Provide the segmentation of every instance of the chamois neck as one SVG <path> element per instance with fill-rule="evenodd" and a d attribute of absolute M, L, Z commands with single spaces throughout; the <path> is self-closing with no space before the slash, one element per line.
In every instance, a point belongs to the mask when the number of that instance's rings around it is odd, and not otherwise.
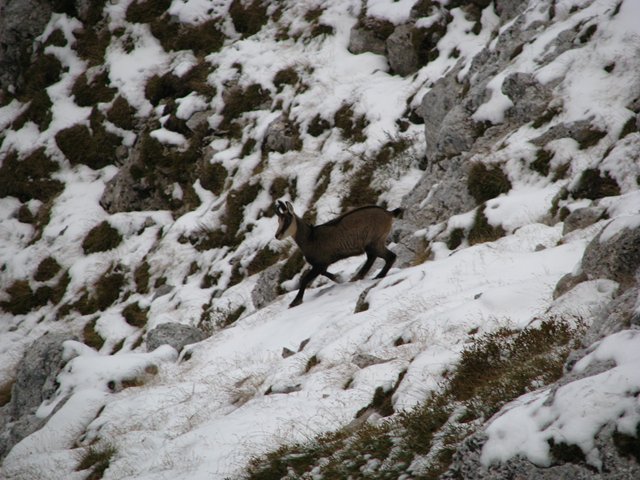
<path fill-rule="evenodd" d="M 295 239 L 297 243 L 304 242 L 308 241 L 311 237 L 313 229 L 313 226 L 310 225 L 300 217 L 296 216 L 296 228 Z"/>

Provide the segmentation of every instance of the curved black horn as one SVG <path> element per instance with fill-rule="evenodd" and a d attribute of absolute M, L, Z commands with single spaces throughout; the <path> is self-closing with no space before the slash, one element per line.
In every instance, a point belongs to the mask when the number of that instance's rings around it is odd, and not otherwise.
<path fill-rule="evenodd" d="M 281 200 L 277 200 L 276 203 L 275 208 L 277 213 L 279 214 L 283 214 L 286 212 L 286 208 L 284 202 L 281 201 Z"/>

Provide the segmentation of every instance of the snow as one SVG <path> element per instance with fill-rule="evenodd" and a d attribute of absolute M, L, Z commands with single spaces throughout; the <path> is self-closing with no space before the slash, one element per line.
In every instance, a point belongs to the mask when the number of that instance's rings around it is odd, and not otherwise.
<path fill-rule="evenodd" d="M 487 429 L 488 439 L 482 450 L 482 461 L 484 465 L 506 460 L 520 454 L 539 466 L 549 466 L 551 461 L 549 454 L 549 440 L 578 446 L 586 456 L 587 462 L 599 470 L 602 466 L 602 459 L 595 443 L 595 435 L 607 424 L 613 424 L 623 433 L 635 436 L 635 427 L 640 420 L 637 397 L 632 393 L 640 390 L 640 371 L 637 367 L 640 356 L 640 332 L 636 330 L 625 330 L 611 335 L 600 342 L 593 351 L 583 358 L 574 366 L 573 371 L 578 374 L 585 372 L 586 368 L 596 363 L 607 365 L 608 360 L 616 364 L 600 373 L 575 380 L 554 390 L 543 390 L 527 395 L 508 405 Z"/>
<path fill-rule="evenodd" d="M 610 17 L 611 2 L 588 2 L 574 14 L 569 1 L 556 1 L 556 21 L 532 40 L 511 63 L 488 82 L 486 100 L 474 113 L 474 120 L 502 123 L 511 102 L 500 90 L 505 76 L 516 71 L 532 73 L 562 99 L 562 111 L 553 122 L 589 119 L 611 133 L 600 145 L 582 152 L 571 139 L 558 139 L 544 147 L 555 152 L 551 169 L 567 164 L 574 181 L 581 170 L 599 165 L 619 182 L 621 195 L 597 200 L 568 200 L 563 206 L 570 210 L 593 205 L 605 208 L 609 219 L 563 237 L 561 224 L 545 225 L 555 197 L 573 180 L 543 178 L 525 165 L 536 155 L 530 140 L 544 132 L 526 125 L 474 160 L 504 164 L 514 188 L 486 203 L 485 214 L 491 225 L 501 225 L 508 234 L 496 241 L 450 251 L 443 242 L 431 242 L 433 260 L 405 268 L 393 268 L 385 279 L 336 284 L 321 279 L 308 289 L 301 307 L 286 308 L 296 292 L 289 291 L 259 310 L 251 302 L 257 274 L 227 289 L 235 265 L 246 267 L 256 251 L 266 246 L 288 252 L 289 244 L 273 240 L 277 221 L 267 213 L 275 199 L 265 190 L 280 175 L 297 183 L 287 197 L 301 214 L 308 206 L 325 165 L 333 164 L 327 191 L 315 204 L 319 223 L 331 219 L 340 208 L 340 196 L 359 162 L 367 159 L 389 140 L 408 139 L 415 145 L 373 180 L 390 208 L 397 207 L 425 173 L 416 166 L 424 155 L 423 126 L 411 125 L 402 133 L 395 122 L 409 106 L 415 107 L 433 82 L 460 62 L 459 81 L 465 80 L 474 55 L 491 42 L 501 23 L 492 5 L 482 11 L 480 34 L 471 33 L 472 23 L 459 8 L 451 10 L 452 22 L 438 44 L 441 55 L 408 79 L 389 74 L 384 56 L 347 52 L 348 34 L 360 10 L 360 2 L 323 1 L 322 21 L 335 27 L 336 35 L 321 39 L 275 41 L 270 28 L 244 39 L 229 38 L 227 47 L 205 58 L 213 66 L 208 81 L 219 92 L 212 100 L 195 93 L 176 99 L 176 116 L 184 120 L 206 110 L 211 128 L 220 124 L 224 89 L 235 81 L 243 87 L 256 82 L 272 93 L 273 103 L 247 114 L 242 143 L 251 137 L 260 144 L 270 123 L 284 111 L 301 125 L 303 150 L 261 157 L 259 150 L 240 159 L 241 142 L 215 136 L 208 146 L 212 158 L 230 171 L 227 189 L 252 181 L 267 187 L 244 211 L 245 238 L 241 246 L 199 252 L 182 239 L 203 228 L 216 228 L 225 208 L 226 192 L 216 196 L 196 182 L 194 188 L 203 205 L 174 219 L 171 212 L 126 212 L 110 215 L 98 204 L 107 182 L 118 172 L 114 165 L 96 171 L 64 162 L 53 137 L 62 128 L 88 121 L 91 109 L 76 106 L 69 91 L 86 66 L 69 47 L 47 47 L 69 68 L 49 90 L 54 118 L 45 133 L 29 122 L 16 132 L 9 126 L 26 108 L 16 100 L 0 108 L 1 152 L 28 153 L 41 144 L 63 164 L 56 178 L 66 183 L 39 241 L 31 241 L 35 228 L 16 220 L 19 200 L 0 198 L 0 280 L 3 290 L 16 278 L 30 278 L 41 260 L 53 255 L 72 278 L 62 303 L 71 304 L 107 270 L 117 267 L 129 278 L 144 259 L 149 264 L 152 278 L 164 277 L 167 287 L 161 293 L 153 285 L 149 294 L 129 290 L 113 305 L 93 316 L 74 312 L 56 323 L 59 312 L 52 304 L 25 315 L 0 314 L 0 386 L 11 380 L 24 349 L 44 332 L 68 329 L 80 335 L 89 321 L 107 341 L 99 352 L 75 340 L 65 343 L 67 363 L 57 379 L 58 391 L 37 408 L 40 418 L 52 414 L 44 428 L 26 437 L 10 451 L 0 470 L 2 478 L 36 478 L 44 471 L 50 479 L 84 478 L 86 472 L 75 472 L 79 454 L 96 442 L 117 446 L 104 479 L 224 479 L 241 473 L 250 457 L 348 425 L 380 386 L 393 387 L 401 373 L 406 372 L 392 399 L 396 411 L 412 409 L 439 387 L 473 337 L 504 327 L 523 329 L 547 315 L 590 324 L 617 292 L 618 284 L 604 278 L 583 283 L 555 301 L 551 298 L 558 279 L 576 270 L 586 246 L 602 229 L 601 242 L 640 224 L 638 132 L 612 143 L 628 117 L 639 63 L 628 47 L 638 42 L 638 2 L 624 1 L 618 16 Z M 608 422 L 629 435 L 639 420 L 636 392 L 640 389 L 640 333 L 631 330 L 607 336 L 573 367 L 572 375 L 587 374 L 596 363 L 608 366 L 602 372 L 576 379 L 555 390 L 542 388 L 510 403 L 490 423 L 481 459 L 485 466 L 520 455 L 543 467 L 550 464 L 548 439 L 579 445 L 595 468 L 602 464 L 593 437 Z M 200 60 L 186 52 L 165 52 L 146 25 L 125 23 L 126 1 L 107 3 L 110 29 L 124 32 L 108 46 L 106 57 L 110 82 L 142 116 L 164 114 L 162 105 L 154 108 L 145 97 L 145 82 L 155 74 L 184 74 Z M 179 353 L 166 345 L 150 353 L 136 343 L 150 329 L 167 321 L 197 326 L 207 304 L 220 316 L 246 306 L 240 320 Z M 304 132 L 316 114 L 329 120 L 344 103 L 368 120 L 365 143 L 346 142 L 335 129 L 315 138 Z M 583 20 L 598 22 L 597 41 L 566 52 L 542 69 L 538 63 L 560 32 L 574 28 Z M 184 22 L 196 23 L 228 13 L 229 0 L 172 1 L 170 12 Z M 114 250 L 84 255 L 80 246 L 89 229 L 105 219 L 124 236 Z M 399 24 L 407 20 L 414 1 L 367 0 L 367 14 Z M 473 208 L 436 225 L 424 225 L 415 235 L 432 240 L 459 228 L 469 231 L 476 213 Z M 282 13 L 291 35 L 309 30 L 303 14 L 318 2 L 295 2 Z M 149 310 L 146 331 L 130 326 L 122 317 L 123 306 L 136 302 Z M 287 87 L 277 94 L 272 81 L 278 70 L 294 66 L 305 88 Z M 78 21 L 56 13 L 42 36 L 60 27 L 71 44 Z M 186 136 L 162 127 L 149 133 L 166 146 L 186 146 Z M 346 280 L 360 267 L 362 257 L 332 265 L 333 272 Z M 176 182 L 166 194 L 181 200 L 187 192 Z M 221 275 L 217 285 L 205 288 L 202 279 L 209 274 Z M 529 9 L 526 21 L 538 21 L 544 11 Z M 360 296 L 364 294 L 368 309 L 354 313 Z M 617 63 L 612 75 L 602 70 L 610 61 Z M 27 205 L 35 213 L 41 205 L 34 200 Z M 284 286 L 297 288 L 297 276 Z M 283 359 L 284 347 L 295 354 Z M 374 365 L 359 361 L 374 356 Z"/>

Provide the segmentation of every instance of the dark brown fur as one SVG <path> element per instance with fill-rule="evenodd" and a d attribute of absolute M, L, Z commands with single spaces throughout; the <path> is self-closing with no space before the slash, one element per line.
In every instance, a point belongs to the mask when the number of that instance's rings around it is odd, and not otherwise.
<path fill-rule="evenodd" d="M 327 271 L 328 266 L 342 259 L 362 254 L 367 254 L 367 260 L 352 280 L 361 280 L 371 268 L 376 258 L 382 258 L 386 263 L 375 278 L 384 278 L 397 256 L 386 247 L 386 241 L 392 226 L 393 218 L 402 215 L 402 209 L 389 211 L 377 206 L 369 206 L 361 207 L 346 213 L 326 223 L 315 226 L 310 225 L 296 215 L 291 204 L 278 201 L 275 206 L 279 221 L 279 227 L 275 237 L 281 239 L 289 235 L 293 237 L 311 268 L 301 278 L 299 292 L 289 307 L 299 305 L 302 301 L 305 289 L 319 274 L 336 281 L 336 276 Z"/>

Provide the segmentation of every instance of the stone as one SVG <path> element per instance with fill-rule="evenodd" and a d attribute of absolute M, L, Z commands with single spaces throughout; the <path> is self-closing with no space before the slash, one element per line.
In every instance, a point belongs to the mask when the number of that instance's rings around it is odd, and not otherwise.
<path fill-rule="evenodd" d="M 636 283 L 637 275 L 640 265 L 640 227 L 630 228 L 623 228 L 618 231 L 610 238 L 602 239 L 603 234 L 607 232 L 608 225 L 588 244 L 581 262 L 581 269 L 588 279 L 606 278 L 619 282 L 622 292 Z"/>
<path fill-rule="evenodd" d="M 146 341 L 147 351 L 152 351 L 162 345 L 169 345 L 175 349 L 178 353 L 182 350 L 184 346 L 204 340 L 206 336 L 203 332 L 195 327 L 172 322 L 169 322 L 158 325 L 147 333 Z"/>
<path fill-rule="evenodd" d="M 351 30 L 350 33 L 348 51 L 354 54 L 360 54 L 368 52 L 380 55 L 384 55 L 386 51 L 386 46 L 385 39 L 379 37 L 375 31 L 366 28 L 365 26 L 356 24 Z"/>
<path fill-rule="evenodd" d="M 529 73 L 516 72 L 507 76 L 503 81 L 501 89 L 503 93 L 513 102 L 513 106 L 507 111 L 507 115 L 511 117 L 518 123 L 526 123 L 537 118 L 544 112 L 552 97 L 551 89 L 547 86 L 540 83 L 536 80 L 534 75 Z"/>
<path fill-rule="evenodd" d="M 419 67 L 418 55 L 413 44 L 413 33 L 414 25 L 407 23 L 396 27 L 393 32 L 386 40 L 386 50 L 390 68 L 397 74 L 403 76 L 407 76 L 416 72 Z"/>
<path fill-rule="evenodd" d="M 76 338 L 72 334 L 66 333 L 47 333 L 32 343 L 26 351 L 18 367 L 15 383 L 12 388 L 11 399 L 8 405 L 0 409 L 0 461 L 10 451 L 12 447 L 23 439 L 43 426 L 48 419 L 35 416 L 35 411 L 43 401 L 50 398 L 54 395 L 57 388 L 56 378 L 66 362 L 63 356 L 63 342 Z M 58 408 L 65 403 L 61 402 Z"/>
<path fill-rule="evenodd" d="M 261 272 L 251 293 L 252 301 L 256 309 L 260 309 L 267 305 L 277 298 L 279 294 L 278 288 L 279 286 L 279 277 L 282 266 L 280 263 L 276 263 Z"/>
<path fill-rule="evenodd" d="M 285 117 L 281 116 L 271 122 L 268 126 L 264 136 L 263 149 L 264 152 L 272 152 L 285 153 L 294 150 L 298 150 L 302 147 L 302 143 L 300 137 L 298 129 L 295 124 Z"/>
<path fill-rule="evenodd" d="M 575 230 L 583 229 L 593 224 L 602 219 L 606 212 L 605 208 L 599 207 L 584 207 L 572 211 L 564 220 L 563 235 L 565 235 Z"/>
<path fill-rule="evenodd" d="M 32 50 L 34 39 L 42 33 L 51 16 L 52 10 L 51 2 L 44 0 L 0 0 L 0 90 L 11 90 L 22 82 L 23 66 L 28 63 Z"/>

